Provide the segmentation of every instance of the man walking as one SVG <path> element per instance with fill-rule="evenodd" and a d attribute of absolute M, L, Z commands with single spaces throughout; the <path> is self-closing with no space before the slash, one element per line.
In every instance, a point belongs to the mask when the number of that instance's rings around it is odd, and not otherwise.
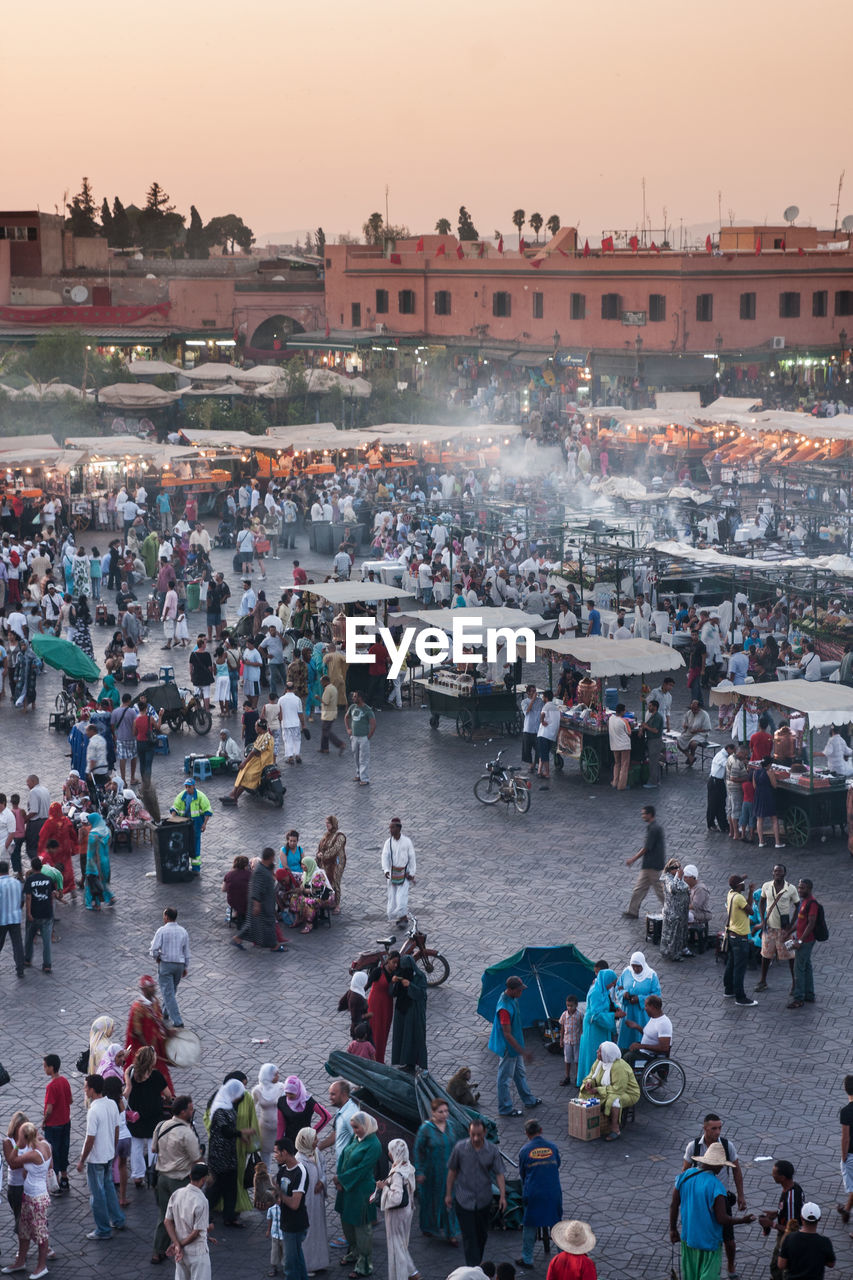
<path fill-rule="evenodd" d="M 131 693 L 123 693 L 120 706 L 113 710 L 110 716 L 110 722 L 115 739 L 116 755 L 123 783 L 127 784 L 126 771 L 128 759 L 131 765 L 130 786 L 134 786 L 136 782 L 137 758 L 137 745 L 134 727 L 138 712 L 132 705 Z"/>
<path fill-rule="evenodd" d="M 654 890 L 660 902 L 664 902 L 664 892 L 659 878 L 665 864 L 665 842 L 663 830 L 655 820 L 656 812 L 654 805 L 645 805 L 641 811 L 642 819 L 647 825 L 644 845 L 639 852 L 626 860 L 626 866 L 630 867 L 642 858 L 641 867 L 628 907 L 622 914 L 625 918 L 638 919 L 640 906 L 650 889 Z"/>
<path fill-rule="evenodd" d="M 780 863 L 773 867 L 773 879 L 762 885 L 760 903 L 761 927 L 761 975 L 755 991 L 767 990 L 768 969 L 772 961 L 786 962 L 790 965 L 791 979 L 790 995 L 794 994 L 794 951 L 784 946 L 793 928 L 799 902 L 799 896 L 795 887 L 786 881 L 786 867 Z"/>
<path fill-rule="evenodd" d="M 322 675 L 321 680 L 322 689 L 321 704 L 321 739 L 319 753 L 329 754 L 329 742 L 338 748 L 339 754 L 343 755 L 345 744 L 334 731 L 334 724 L 337 718 L 338 710 L 338 692 L 328 675 Z"/>
<path fill-rule="evenodd" d="M 408 907 L 409 885 L 415 883 L 416 859 L 414 847 L 410 838 L 402 835 L 401 819 L 394 817 L 389 824 L 389 836 L 383 846 L 381 854 L 381 866 L 387 882 L 387 896 L 386 911 L 389 925 L 403 926 L 408 923 Z"/>
<path fill-rule="evenodd" d="M 151 1142 L 151 1151 L 155 1155 L 158 1176 L 155 1190 L 159 1214 L 153 1245 L 152 1264 L 165 1261 L 169 1245 L 169 1237 L 165 1224 L 165 1218 L 172 1193 L 188 1184 L 192 1168 L 201 1158 L 199 1142 L 192 1124 L 194 1106 L 191 1097 L 182 1094 L 173 1100 L 171 1117 L 162 1121 L 156 1126 Z"/>
<path fill-rule="evenodd" d="M 811 956 L 816 939 L 816 928 L 819 912 L 819 904 L 813 896 L 813 882 L 808 878 L 802 878 L 797 886 L 800 900 L 796 918 L 796 935 L 794 941 L 794 975 L 793 998 L 788 1004 L 787 1008 L 799 1008 L 806 1002 L 815 1002 L 814 983 Z"/>
<path fill-rule="evenodd" d="M 525 1049 L 519 1001 L 525 985 L 520 977 L 512 976 L 507 979 L 506 988 L 498 1000 L 488 1046 L 500 1059 L 497 1078 L 498 1112 L 503 1116 L 521 1116 L 522 1110 L 513 1107 L 509 1085 L 513 1080 L 524 1107 L 533 1108 L 542 1101 L 530 1092 L 526 1076 L 525 1063 L 532 1060 L 533 1054 Z"/>
<path fill-rule="evenodd" d="M 68 1079 L 60 1074 L 61 1061 L 58 1055 L 50 1053 L 43 1058 L 43 1070 L 49 1081 L 45 1089 L 43 1128 L 46 1141 L 50 1144 L 53 1157 L 53 1166 L 58 1179 L 60 1193 L 69 1191 L 68 1166 L 71 1127 L 70 1110 L 72 1103 L 72 1093 Z"/>
<path fill-rule="evenodd" d="M 735 1145 L 721 1134 L 723 1123 L 720 1117 L 713 1112 L 705 1116 L 701 1135 L 688 1143 L 685 1150 L 682 1173 L 694 1167 L 694 1161 L 703 1156 L 713 1144 L 721 1144 L 729 1164 L 725 1167 L 727 1187 L 730 1175 L 734 1179 L 735 1191 L 726 1190 L 726 1210 L 730 1213 L 736 1202 L 740 1212 L 745 1212 L 747 1208 L 745 1197 L 742 1171 Z M 736 1246 L 733 1225 L 723 1225 L 722 1240 L 726 1257 L 728 1278 L 736 1277 Z"/>
<path fill-rule="evenodd" d="M 76 1169 L 79 1174 L 86 1168 L 91 1207 L 95 1225 L 94 1230 L 87 1234 L 87 1238 L 97 1240 L 110 1239 L 112 1235 L 111 1226 L 120 1231 L 125 1228 L 126 1218 L 120 1207 L 112 1177 L 112 1167 L 118 1141 L 119 1113 L 116 1103 L 104 1095 L 104 1080 L 99 1074 L 89 1074 L 85 1081 L 85 1095 L 89 1103 L 86 1126 L 86 1138 Z"/>
<path fill-rule="evenodd" d="M 744 894 L 745 886 L 745 875 L 735 874 L 729 878 L 729 890 L 726 900 L 726 921 L 724 938 L 726 949 L 726 964 L 724 976 L 724 994 L 726 998 L 734 998 L 736 1004 L 743 1007 L 755 1007 L 759 1002 L 747 998 L 744 988 L 744 979 L 751 945 L 749 937 L 749 923 L 750 905 L 755 886 L 750 884 L 748 893 Z"/>
<path fill-rule="evenodd" d="M 0 864 L 0 951 L 2 951 L 7 935 L 11 938 L 11 942 L 16 972 L 19 978 L 24 977 L 24 961 L 21 931 L 21 922 L 23 902 L 23 886 L 20 880 L 9 875 L 10 868 L 8 861 L 2 860 Z"/>
<path fill-rule="evenodd" d="M 28 789 L 25 838 L 27 855 L 32 858 L 37 852 L 39 835 L 42 827 L 49 816 L 50 796 L 48 789 L 41 784 L 37 775 L 33 774 L 27 778 L 26 783 Z"/>
<path fill-rule="evenodd" d="M 492 1211 L 492 1182 L 497 1183 L 499 1194 L 499 1207 L 502 1212 L 506 1210 L 506 1193 L 502 1159 L 497 1147 L 486 1140 L 483 1120 L 471 1120 L 468 1129 L 468 1138 L 460 1141 L 453 1147 L 448 1164 L 445 1203 L 449 1211 L 455 1206 L 462 1236 L 464 1259 L 468 1267 L 480 1267 L 488 1235 Z"/>
<path fill-rule="evenodd" d="M 209 1233 L 209 1205 L 204 1189 L 209 1180 L 209 1170 L 207 1164 L 198 1161 L 191 1169 L 188 1184 L 173 1192 L 169 1200 L 164 1221 L 166 1230 L 173 1245 L 176 1268 L 175 1274 L 176 1280 L 210 1280 L 211 1273 L 209 1251 L 209 1242 L 218 1243 Z"/>
<path fill-rule="evenodd" d="M 670 1208 L 670 1238 L 673 1244 L 681 1242 L 681 1271 L 686 1280 L 710 1280 L 719 1276 L 724 1227 L 752 1223 L 755 1215 L 749 1214 L 739 1218 L 732 1218 L 727 1210 L 726 1193 L 718 1177 L 723 1168 L 732 1163 L 726 1159 L 725 1149 L 719 1141 L 708 1146 L 701 1157 L 693 1157 L 694 1167 L 679 1174 L 673 1191 Z M 681 1235 L 678 1229 L 679 1209 L 681 1214 Z"/>
<path fill-rule="evenodd" d="M 716 752 L 712 761 L 707 786 L 706 823 L 709 832 L 719 831 L 728 834 L 729 826 L 726 811 L 726 765 L 730 756 L 734 755 L 737 749 L 733 742 L 728 742 Z"/>
<path fill-rule="evenodd" d="M 156 931 L 148 952 L 157 962 L 160 987 L 163 1000 L 164 1019 L 172 1022 L 174 1027 L 184 1026 L 176 998 L 176 990 L 181 978 L 187 976 L 190 959 L 189 937 L 186 929 L 177 924 L 178 909 L 166 906 L 163 913 L 163 925 Z"/>
<path fill-rule="evenodd" d="M 369 785 L 370 741 L 375 731 L 376 721 L 374 712 L 365 702 L 363 696 L 358 690 L 352 694 L 352 701 L 345 714 L 345 728 L 350 738 L 357 771 L 355 779 L 362 786 Z"/>
<path fill-rule="evenodd" d="M 55 881 L 43 872 L 41 859 L 36 856 L 29 861 L 31 869 L 24 882 L 24 891 L 26 911 L 26 926 L 24 946 L 24 967 L 31 967 L 35 935 L 40 933 L 42 941 L 42 971 L 49 974 L 52 970 L 52 953 L 51 946 L 54 917 L 54 902 Z"/>
<path fill-rule="evenodd" d="M 535 752 L 541 714 L 544 703 L 534 684 L 526 686 L 525 695 L 521 701 L 521 709 L 523 717 L 523 726 L 521 738 L 521 759 L 523 764 L 527 764 L 529 773 L 534 773 L 536 769 Z"/>
<path fill-rule="evenodd" d="M 280 1222 L 284 1246 L 284 1273 L 287 1280 L 307 1280 L 308 1275 L 302 1247 L 308 1230 L 309 1222 L 305 1199 L 309 1184 L 307 1169 L 296 1159 L 296 1149 L 292 1140 L 284 1137 L 275 1142 L 274 1157 L 278 1166 L 276 1178 L 280 1208 Z"/>

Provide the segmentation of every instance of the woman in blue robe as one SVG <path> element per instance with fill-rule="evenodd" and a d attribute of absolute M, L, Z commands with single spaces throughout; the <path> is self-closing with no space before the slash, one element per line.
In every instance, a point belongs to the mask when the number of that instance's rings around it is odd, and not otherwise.
<path fill-rule="evenodd" d="M 616 973 L 608 968 L 598 974 L 587 995 L 585 1015 L 579 1048 L 578 1068 L 576 1082 L 578 1087 L 589 1073 L 596 1059 L 598 1047 L 603 1041 L 612 1039 L 616 1030 L 617 1018 L 623 1016 L 614 1003 L 614 990 L 618 981 Z"/>
<path fill-rule="evenodd" d="M 445 1202 L 448 1160 L 455 1144 L 463 1135 L 461 1129 L 450 1116 L 447 1102 L 440 1097 L 431 1100 L 431 1118 L 423 1123 L 418 1130 L 413 1149 L 413 1162 L 415 1166 L 420 1218 L 421 1233 L 458 1243 L 459 1229 L 454 1207 L 447 1208 Z"/>
<path fill-rule="evenodd" d="M 109 853 L 110 831 L 100 813 L 93 812 L 87 815 L 87 822 L 90 828 L 88 839 L 85 867 L 85 905 L 88 910 L 99 910 L 102 903 L 110 906 L 114 901 L 114 896 L 109 889 L 111 871 Z"/>
<path fill-rule="evenodd" d="M 619 1049 L 624 1051 L 639 1038 L 635 1028 L 626 1025 L 629 1020 L 643 1028 L 649 1019 L 645 1006 L 645 998 L 650 995 L 662 995 L 657 973 L 648 965 L 642 952 L 634 952 L 631 957 L 629 964 L 621 973 L 615 992 L 626 1017 L 621 1021 L 618 1042 Z"/>

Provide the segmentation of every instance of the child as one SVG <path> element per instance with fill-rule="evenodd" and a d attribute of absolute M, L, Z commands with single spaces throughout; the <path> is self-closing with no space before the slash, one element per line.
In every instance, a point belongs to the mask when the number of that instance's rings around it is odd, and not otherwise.
<path fill-rule="evenodd" d="M 283 1235 L 280 1216 L 280 1206 L 277 1202 L 269 1208 L 266 1215 L 268 1223 L 266 1235 L 271 1240 L 270 1255 L 270 1268 L 268 1274 L 272 1276 L 276 1275 L 283 1264 Z"/>
<path fill-rule="evenodd" d="M 101 590 L 102 568 L 101 564 L 100 553 L 97 547 L 93 547 L 91 552 L 89 569 L 92 589 L 92 599 L 96 602 L 101 601 Z"/>
<path fill-rule="evenodd" d="M 740 839 L 751 844 L 753 840 L 753 811 L 755 795 L 754 778 L 750 776 L 743 783 L 743 801 L 740 813 Z"/>
<path fill-rule="evenodd" d="M 560 1029 L 560 1041 L 563 1052 L 565 1071 L 564 1079 L 560 1082 L 562 1087 L 569 1085 L 574 1079 L 577 1073 L 579 1044 L 583 1025 L 583 1015 L 578 1012 L 578 999 L 574 996 L 569 994 L 566 998 L 566 1008 L 559 1019 Z"/>
<path fill-rule="evenodd" d="M 175 636 L 175 647 L 180 643 L 180 647 L 184 648 L 188 647 L 189 640 L 188 625 L 185 612 L 181 611 L 177 616 Z"/>
<path fill-rule="evenodd" d="M 376 1054 L 374 1046 L 370 1041 L 370 1028 L 367 1023 L 361 1022 L 355 1028 L 354 1037 L 347 1046 L 346 1052 L 372 1061 L 376 1061 Z"/>

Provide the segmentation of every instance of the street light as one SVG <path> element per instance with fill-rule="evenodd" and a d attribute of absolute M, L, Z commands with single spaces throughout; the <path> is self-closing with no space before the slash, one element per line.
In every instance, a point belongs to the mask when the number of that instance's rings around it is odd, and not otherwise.
<path fill-rule="evenodd" d="M 716 359 L 716 379 L 720 381 L 721 373 L 721 354 L 724 340 L 722 335 L 719 331 L 715 339 Z"/>

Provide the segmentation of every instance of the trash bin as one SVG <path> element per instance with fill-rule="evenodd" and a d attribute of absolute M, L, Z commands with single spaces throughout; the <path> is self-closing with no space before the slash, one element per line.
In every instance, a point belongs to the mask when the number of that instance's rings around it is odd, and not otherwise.
<path fill-rule="evenodd" d="M 199 610 L 200 598 L 200 582 L 195 582 L 191 581 L 186 583 L 186 604 L 188 612 Z"/>
<path fill-rule="evenodd" d="M 156 826 L 155 831 L 154 850 L 156 879 L 161 883 L 177 883 L 189 881 L 195 878 L 191 870 L 190 861 L 194 847 L 194 831 L 192 822 L 188 820 L 166 821 Z"/>
<path fill-rule="evenodd" d="M 311 521 L 309 525 L 309 544 L 310 550 L 318 554 L 331 556 L 333 551 L 333 526 L 329 521 L 315 522 Z"/>

